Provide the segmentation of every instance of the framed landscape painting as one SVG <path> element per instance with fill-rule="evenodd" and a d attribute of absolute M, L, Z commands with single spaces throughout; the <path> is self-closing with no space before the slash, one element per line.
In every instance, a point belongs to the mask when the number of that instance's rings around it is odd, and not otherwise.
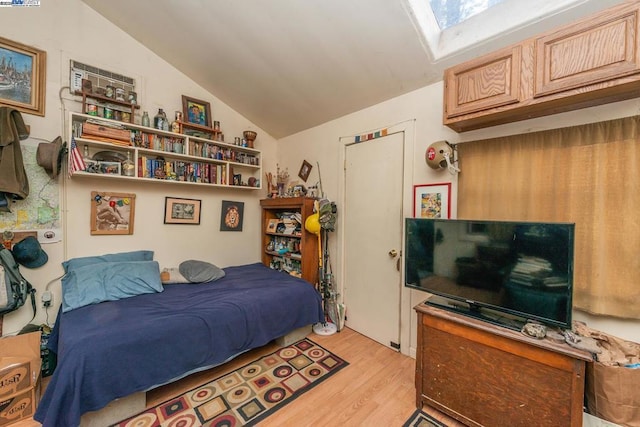
<path fill-rule="evenodd" d="M 0 105 L 14 108 L 25 113 L 44 116 L 45 112 L 45 84 L 46 62 L 46 52 L 5 38 L 0 37 Z"/>

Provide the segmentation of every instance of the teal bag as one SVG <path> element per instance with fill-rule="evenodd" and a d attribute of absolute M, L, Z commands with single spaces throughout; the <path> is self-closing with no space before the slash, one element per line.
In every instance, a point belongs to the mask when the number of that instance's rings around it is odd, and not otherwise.
<path fill-rule="evenodd" d="M 34 318 L 36 313 L 35 290 L 31 284 L 23 277 L 19 270 L 19 267 L 11 252 L 3 247 L 0 251 L 0 316 L 13 311 L 24 305 L 29 295 L 31 296 Z"/>

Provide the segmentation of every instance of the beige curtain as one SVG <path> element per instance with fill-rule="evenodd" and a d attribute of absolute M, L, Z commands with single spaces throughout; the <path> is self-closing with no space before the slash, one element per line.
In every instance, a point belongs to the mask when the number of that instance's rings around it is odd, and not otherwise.
<path fill-rule="evenodd" d="M 591 313 L 640 320 L 640 116 L 534 133 L 458 144 L 459 165 L 458 218 L 474 219 L 517 220 L 571 222 L 576 224 L 574 279 L 574 307 Z"/>

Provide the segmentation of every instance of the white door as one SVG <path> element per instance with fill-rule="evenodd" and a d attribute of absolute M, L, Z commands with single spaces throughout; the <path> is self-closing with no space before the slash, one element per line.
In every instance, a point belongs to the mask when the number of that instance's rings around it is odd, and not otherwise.
<path fill-rule="evenodd" d="M 403 161 L 404 132 L 346 146 L 345 151 L 344 276 L 344 300 L 346 307 L 346 326 L 389 347 L 399 349 L 400 323 L 401 266 Z"/>

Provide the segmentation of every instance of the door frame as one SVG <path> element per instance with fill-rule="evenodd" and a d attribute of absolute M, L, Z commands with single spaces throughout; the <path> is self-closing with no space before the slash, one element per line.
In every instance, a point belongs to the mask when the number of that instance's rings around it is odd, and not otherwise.
<path fill-rule="evenodd" d="M 412 328 L 410 324 L 411 320 L 411 293 L 409 288 L 404 287 L 404 261 L 405 229 L 404 218 L 412 216 L 413 208 L 413 200 L 412 179 L 416 160 L 414 151 L 415 143 L 415 133 L 416 119 L 410 119 L 390 126 L 339 138 L 340 145 L 339 162 L 341 169 L 340 178 L 338 184 L 338 198 L 343 211 L 347 211 L 346 188 L 346 150 L 348 146 L 356 143 L 356 137 L 360 137 L 360 143 L 365 143 L 372 138 L 365 138 L 386 128 L 386 136 L 398 133 L 403 133 L 403 150 L 404 154 L 403 163 L 404 167 L 402 181 L 403 188 L 401 214 L 402 221 L 401 228 L 401 255 L 400 284 L 401 288 L 399 314 L 400 322 L 399 326 L 400 352 L 406 355 L 410 355 L 410 346 L 411 342 L 410 335 Z M 344 293 L 345 269 L 341 267 L 345 265 L 345 238 L 343 229 L 337 228 L 337 250 L 341 268 L 337 275 L 339 279 L 341 297 Z M 349 307 L 347 303 L 347 317 Z"/>

